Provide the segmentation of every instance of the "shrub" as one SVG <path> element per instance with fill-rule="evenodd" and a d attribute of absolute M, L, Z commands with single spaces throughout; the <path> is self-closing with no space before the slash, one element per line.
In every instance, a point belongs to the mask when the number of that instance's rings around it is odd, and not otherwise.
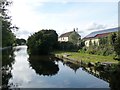
<path fill-rule="evenodd" d="M 58 50 L 69 51 L 78 51 L 78 46 L 70 42 L 59 42 L 58 45 Z"/>
<path fill-rule="evenodd" d="M 58 36 L 56 32 L 57 31 L 51 30 L 42 30 L 40 31 L 36 33 L 35 33 L 28 38 L 27 43 L 28 49 L 31 54 L 48 54 L 56 48 L 57 40 L 58 40 Z"/>

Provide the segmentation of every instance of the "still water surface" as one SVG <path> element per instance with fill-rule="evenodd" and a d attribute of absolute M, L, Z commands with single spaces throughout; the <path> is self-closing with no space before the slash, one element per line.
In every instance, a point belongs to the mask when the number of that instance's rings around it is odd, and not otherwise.
<path fill-rule="evenodd" d="M 29 56 L 27 52 L 27 46 L 17 46 L 16 48 L 15 46 L 14 56 L 15 54 L 14 58 L 15 60 L 13 64 L 12 63 L 12 68 L 11 72 L 12 76 L 9 80 L 9 85 L 13 86 L 12 87 L 26 88 L 30 87 L 28 88 L 109 88 L 109 83 L 92 75 L 87 72 L 80 67 L 74 66 L 70 66 L 66 64 L 61 61 L 57 60 L 55 57 L 51 56 Z"/>

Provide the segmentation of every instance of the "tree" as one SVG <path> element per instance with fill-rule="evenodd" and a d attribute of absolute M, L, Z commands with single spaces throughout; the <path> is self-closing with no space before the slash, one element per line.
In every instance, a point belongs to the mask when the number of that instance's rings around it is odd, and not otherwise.
<path fill-rule="evenodd" d="M 107 45 L 108 43 L 108 37 L 102 37 L 104 38 L 100 38 L 99 44 L 102 45 Z"/>
<path fill-rule="evenodd" d="M 118 57 L 116 58 L 120 60 L 120 29 L 117 36 L 117 39 L 114 45 L 114 49 Z"/>
<path fill-rule="evenodd" d="M 57 44 L 58 38 L 58 36 L 55 30 L 42 30 L 40 31 L 35 33 L 29 37 L 27 41 L 28 49 L 29 50 L 31 54 L 48 54 L 55 49 Z"/>
<path fill-rule="evenodd" d="M 26 40 L 25 39 L 21 39 L 17 38 L 16 40 L 16 44 L 19 45 L 25 45 L 26 44 Z"/>
<path fill-rule="evenodd" d="M 69 41 L 75 45 L 79 45 L 81 40 L 81 39 L 80 35 L 76 32 L 74 31 L 69 37 Z"/>
<path fill-rule="evenodd" d="M 15 40 L 15 36 L 12 32 L 13 29 L 19 29 L 17 27 L 13 26 L 12 27 L 11 18 L 12 17 L 8 16 L 7 11 L 9 11 L 5 8 L 11 4 L 11 2 L 6 0 L 2 0 L 1 2 L 0 0 L 0 8 L 1 14 L 0 18 L 2 23 L 2 47 L 12 46 L 14 44 Z"/>
<path fill-rule="evenodd" d="M 113 33 L 111 33 L 108 37 L 109 40 L 108 40 L 111 46 L 112 45 L 113 46 L 117 39 L 117 33 L 115 32 Z"/>

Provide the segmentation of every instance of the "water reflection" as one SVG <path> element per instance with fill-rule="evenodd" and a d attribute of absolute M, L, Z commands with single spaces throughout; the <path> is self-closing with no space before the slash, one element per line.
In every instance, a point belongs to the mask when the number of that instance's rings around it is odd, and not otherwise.
<path fill-rule="evenodd" d="M 63 88 L 67 87 L 76 88 L 76 87 L 81 88 L 95 88 L 93 87 L 100 88 L 106 88 L 110 87 L 111 89 L 112 90 L 120 90 L 120 85 L 119 87 L 120 81 L 120 66 L 117 66 L 117 69 L 114 70 L 110 72 L 103 70 L 103 68 L 98 68 L 91 66 L 92 67 L 85 66 L 84 68 L 79 65 L 75 64 L 71 62 L 60 60 L 57 59 L 53 56 L 36 56 L 28 55 L 26 49 L 28 48 L 25 46 L 21 47 L 15 47 L 15 53 L 12 49 L 7 50 L 3 51 L 2 68 L 3 73 L 2 74 L 2 84 L 4 88 L 14 87 L 13 86 L 14 83 L 14 86 L 17 82 L 18 83 L 18 87 L 31 87 L 44 88 L 49 87 L 47 88 L 53 87 L 51 88 L 57 87 L 57 88 L 61 87 Z M 53 76 L 51 77 L 45 77 L 47 76 Z M 73 72 L 75 71 L 76 73 Z M 14 52 L 14 54 L 12 53 Z M 107 81 L 108 83 L 106 83 Z M 109 83 L 109 85 L 107 84 Z M 88 74 L 89 73 L 91 74 Z M 20 75 L 21 74 L 23 75 Z M 99 78 L 101 79 L 98 79 Z M 102 79 L 104 80 L 101 80 Z"/>
<path fill-rule="evenodd" d="M 120 65 L 118 65 L 116 69 L 115 68 L 114 72 L 111 73 L 111 77 L 109 79 L 110 86 L 111 90 L 120 90 Z"/>
<path fill-rule="evenodd" d="M 80 65 L 67 61 L 62 61 L 63 63 L 64 64 L 68 66 L 70 68 L 76 72 L 80 67 Z"/>
<path fill-rule="evenodd" d="M 34 56 L 30 55 L 28 60 L 30 64 L 30 68 L 31 66 L 35 71 L 36 73 L 40 75 L 44 75 L 45 77 L 45 75 L 50 76 L 57 74 L 59 70 L 59 68 L 57 64 L 55 64 L 54 60 L 55 60 L 54 56 Z"/>
<path fill-rule="evenodd" d="M 102 79 L 110 84 L 109 85 L 109 86 L 111 90 L 120 90 L 120 65 L 115 65 L 115 66 L 113 69 L 111 65 L 111 67 L 103 66 L 101 70 L 101 68 L 91 67 L 84 67 L 83 70 L 84 70 L 98 78 Z"/>
<path fill-rule="evenodd" d="M 7 90 L 10 86 L 9 82 L 8 84 L 10 78 L 12 77 L 11 71 L 12 69 L 12 65 L 13 65 L 15 60 L 14 59 L 13 49 L 11 48 L 12 49 L 3 50 L 2 53 L 2 88 L 7 88 Z"/>

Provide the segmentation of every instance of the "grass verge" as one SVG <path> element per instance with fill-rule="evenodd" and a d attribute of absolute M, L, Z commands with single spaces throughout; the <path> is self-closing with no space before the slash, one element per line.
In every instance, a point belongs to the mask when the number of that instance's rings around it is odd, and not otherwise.
<path fill-rule="evenodd" d="M 61 55 L 61 56 L 66 54 L 67 56 L 68 54 L 68 58 L 75 59 L 79 61 L 79 60 L 87 63 L 90 62 L 94 63 L 101 62 L 101 63 L 105 62 L 114 63 L 118 63 L 118 61 L 113 59 L 113 56 L 108 56 L 94 55 L 86 53 L 74 52 L 67 52 L 61 51 L 57 51 L 53 53 L 55 53 L 55 55 Z"/>

